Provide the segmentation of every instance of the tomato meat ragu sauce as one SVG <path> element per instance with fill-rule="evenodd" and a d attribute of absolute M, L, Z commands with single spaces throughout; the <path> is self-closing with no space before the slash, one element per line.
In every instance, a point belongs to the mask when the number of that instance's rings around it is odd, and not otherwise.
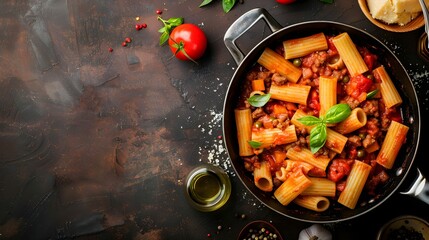
<path fill-rule="evenodd" d="M 384 166 L 377 162 L 377 158 L 390 126 L 393 121 L 403 124 L 401 113 L 400 104 L 387 107 L 382 94 L 388 94 L 382 91 L 382 76 L 375 70 L 381 66 L 377 54 L 363 46 L 353 45 L 366 66 L 366 70 L 358 74 L 351 74 L 349 68 L 333 42 L 335 35 L 325 35 L 326 48 L 308 53 L 302 56 L 286 60 L 300 70 L 301 74 L 295 84 L 276 67 L 269 69 L 258 62 L 248 72 L 242 83 L 241 93 L 237 102 L 236 109 L 251 109 L 251 136 L 248 142 L 252 149 L 252 154 L 241 155 L 245 169 L 255 177 L 255 183 L 258 187 L 255 170 L 268 165 L 269 172 L 264 176 L 270 176 L 273 188 L 265 191 L 274 193 L 286 180 L 291 175 L 300 170 L 310 179 L 319 178 L 327 179 L 335 184 L 335 194 L 327 197 L 331 202 L 336 202 L 347 185 L 347 180 L 356 161 L 363 162 L 371 167 L 360 196 L 375 197 L 390 178 L 389 168 Z M 346 138 L 346 142 L 341 151 L 332 151 L 336 146 L 328 145 L 328 140 L 316 152 L 312 152 L 313 157 L 317 159 L 322 158 L 330 160 L 325 170 L 312 166 L 306 168 L 307 163 L 291 165 L 287 152 L 291 149 L 298 153 L 311 148 L 312 129 L 295 124 L 296 141 L 285 143 L 282 138 L 289 137 L 281 135 L 293 124 L 293 116 L 298 112 L 303 112 L 317 121 L 324 121 L 325 116 L 321 112 L 321 92 L 319 81 L 321 77 L 328 77 L 336 79 L 336 104 L 343 104 L 348 106 L 351 111 L 358 108 L 364 113 L 365 124 L 357 129 L 350 132 L 340 133 Z M 263 106 L 254 106 L 250 100 L 251 96 L 259 96 L 270 95 L 273 85 L 277 86 L 292 85 L 304 85 L 309 87 L 307 98 L 304 104 L 271 97 Z M 271 128 L 273 142 L 268 145 L 254 140 L 253 136 L 266 131 Z M 279 43 L 271 48 L 280 56 L 285 56 L 285 44 Z M 332 124 L 324 122 L 320 123 L 327 131 L 336 130 L 339 123 Z M 256 80 L 263 80 L 264 86 L 257 89 L 251 83 Z M 406 138 L 398 139 L 401 146 Z"/>

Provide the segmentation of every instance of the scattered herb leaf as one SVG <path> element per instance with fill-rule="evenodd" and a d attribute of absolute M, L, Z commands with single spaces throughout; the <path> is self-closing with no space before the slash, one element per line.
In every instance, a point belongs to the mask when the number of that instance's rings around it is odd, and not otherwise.
<path fill-rule="evenodd" d="M 207 5 L 213 1 L 211 0 L 205 0 L 198 6 L 201 7 L 206 6 Z"/>
<path fill-rule="evenodd" d="M 367 94 L 366 99 L 371 99 L 376 96 L 377 92 L 378 94 L 378 89 L 376 89 L 368 93 Z"/>
<path fill-rule="evenodd" d="M 222 7 L 224 12 L 227 13 L 233 8 L 237 1 L 235 0 L 222 0 Z M 199 7 L 203 7 L 213 2 L 213 0 L 204 0 L 199 6 Z"/>
<path fill-rule="evenodd" d="M 263 95 L 254 95 L 249 98 L 248 99 L 249 104 L 253 106 L 254 107 L 261 107 L 263 106 L 270 100 L 271 94 L 265 94 Z"/>
<path fill-rule="evenodd" d="M 258 148 L 262 146 L 262 143 L 257 141 L 250 141 L 252 140 L 248 141 L 249 145 L 253 148 Z"/>
<path fill-rule="evenodd" d="M 224 12 L 227 13 L 232 9 L 236 2 L 236 0 L 222 0 L 222 4 Z"/>
<path fill-rule="evenodd" d="M 320 0 L 321 2 L 331 4 L 335 1 L 333 0 Z"/>

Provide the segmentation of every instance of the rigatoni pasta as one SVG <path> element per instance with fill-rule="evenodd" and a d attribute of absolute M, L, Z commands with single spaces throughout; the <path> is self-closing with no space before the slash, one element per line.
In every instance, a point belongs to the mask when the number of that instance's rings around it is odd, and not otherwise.
<path fill-rule="evenodd" d="M 296 173 L 287 178 L 287 180 L 282 183 L 274 192 L 274 196 L 281 204 L 286 206 L 287 205 L 291 202 L 302 192 L 311 185 L 311 180 L 307 179 L 309 178 L 303 174 L 302 171 L 297 171 Z"/>
<path fill-rule="evenodd" d="M 302 73 L 300 69 L 296 67 L 291 63 L 280 55 L 274 51 L 268 48 L 267 47 L 261 55 L 257 62 L 269 70 L 274 71 L 282 75 L 287 78 L 290 82 L 295 83 L 297 82 L 300 77 Z"/>
<path fill-rule="evenodd" d="M 369 70 L 368 67 L 364 61 L 356 46 L 351 38 L 348 33 L 342 33 L 334 37 L 332 41 L 338 51 L 350 74 L 353 77 L 366 72 Z"/>
<path fill-rule="evenodd" d="M 374 75 L 380 79 L 381 80 L 380 89 L 383 100 L 387 108 L 391 108 L 391 107 L 399 105 L 402 103 L 402 99 L 398 91 L 395 87 L 390 77 L 383 66 L 381 66 L 373 70 Z"/>
<path fill-rule="evenodd" d="M 366 114 L 362 108 L 356 108 L 351 111 L 351 112 L 350 116 L 343 121 L 336 125 L 335 128 L 336 131 L 342 134 L 346 134 L 354 131 L 366 125 L 367 119 L 367 118 Z"/>
<path fill-rule="evenodd" d="M 267 162 L 262 162 L 259 167 L 256 167 L 253 172 L 255 185 L 260 189 L 265 192 L 269 192 L 273 190 L 273 183 L 271 173 L 269 166 Z"/>
<path fill-rule="evenodd" d="M 386 134 L 385 139 L 378 154 L 376 159 L 377 163 L 383 166 L 388 169 L 391 169 L 396 159 L 398 153 L 401 147 L 405 141 L 406 137 L 409 127 L 395 121 L 392 121 Z"/>
<path fill-rule="evenodd" d="M 371 166 L 361 161 L 355 160 L 352 167 L 350 174 L 347 178 L 346 185 L 344 189 L 341 193 L 338 199 L 339 203 L 351 209 L 354 209 L 356 205 L 364 187 L 368 177 L 371 170 Z"/>
<path fill-rule="evenodd" d="M 259 148 L 265 148 L 272 147 L 277 145 L 281 145 L 294 142 L 297 141 L 296 131 L 295 130 L 295 125 L 291 125 L 289 126 L 283 130 L 276 128 L 262 129 L 258 131 L 252 131 L 251 140 L 254 141 L 259 142 L 262 144 Z"/>
<path fill-rule="evenodd" d="M 294 203 L 302 207 L 318 212 L 322 212 L 328 209 L 330 205 L 330 202 L 328 198 L 321 196 L 308 196 L 300 195 L 293 200 Z"/>
<path fill-rule="evenodd" d="M 247 109 L 235 109 L 235 118 L 237 130 L 238 143 L 239 147 L 239 155 L 242 156 L 249 156 L 254 154 L 253 150 L 248 141 L 250 141 L 252 137 L 252 130 L 251 130 L 253 122 L 250 109 L 246 108 Z"/>
<path fill-rule="evenodd" d="M 312 183 L 312 185 L 302 192 L 301 195 L 312 196 L 320 196 L 331 197 L 335 197 L 336 193 L 336 186 L 335 182 L 326 178 L 318 177 L 309 177 Z"/>
<path fill-rule="evenodd" d="M 267 194 L 271 194 L 282 205 L 287 208 L 306 208 L 320 213 L 331 207 L 336 200 L 336 208 L 354 209 L 362 196 L 376 197 L 377 191 L 382 188 L 389 177 L 396 162 L 402 146 L 406 140 L 408 129 L 399 115 L 402 100 L 388 74 L 389 68 L 378 63 L 376 54 L 364 46 L 357 46 L 346 32 L 335 35 L 317 34 L 301 38 L 285 39 L 270 48 L 266 48 L 256 63 L 243 80 L 242 93 L 237 103 L 236 119 L 239 150 L 244 167 L 251 175 L 256 186 Z M 379 178 L 379 173 L 383 173 L 383 182 Z M 285 58 L 294 59 L 294 65 Z M 314 47 L 309 44 L 313 40 Z"/>
<path fill-rule="evenodd" d="M 310 86 L 295 84 L 285 84 L 287 85 L 282 85 L 280 86 L 276 85 L 272 85 L 269 92 L 270 93 L 272 98 L 274 99 L 301 104 L 306 106 L 308 96 L 311 88 Z"/>
<path fill-rule="evenodd" d="M 300 38 L 287 40 L 283 41 L 283 44 L 285 56 L 286 59 L 291 59 L 295 58 L 302 57 L 316 51 L 324 50 L 328 50 L 328 44 L 324 33 L 318 33 L 313 35 Z"/>
<path fill-rule="evenodd" d="M 325 76 L 321 76 L 319 79 L 319 88 L 320 106 L 320 110 L 319 114 L 323 117 L 330 107 L 334 106 L 337 102 L 337 77 Z"/>

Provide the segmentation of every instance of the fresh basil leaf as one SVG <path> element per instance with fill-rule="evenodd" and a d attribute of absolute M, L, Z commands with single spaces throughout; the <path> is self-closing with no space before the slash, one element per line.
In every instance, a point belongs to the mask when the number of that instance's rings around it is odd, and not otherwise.
<path fill-rule="evenodd" d="M 344 103 L 340 104 L 337 104 L 333 106 L 329 109 L 325 115 L 325 122 L 329 124 L 341 122 L 349 116 L 351 112 L 350 106 L 348 104 Z"/>
<path fill-rule="evenodd" d="M 249 145 L 253 148 L 258 148 L 262 146 L 262 143 L 257 141 L 248 141 Z"/>
<path fill-rule="evenodd" d="M 378 93 L 378 89 L 376 89 L 372 91 L 368 93 L 367 94 L 366 99 L 371 99 Z"/>
<path fill-rule="evenodd" d="M 298 121 L 307 126 L 312 126 L 317 124 L 322 123 L 322 120 L 316 117 L 312 116 L 304 116 L 306 117 L 299 118 Z"/>
<path fill-rule="evenodd" d="M 222 0 L 222 4 L 224 12 L 227 13 L 232 9 L 236 2 L 236 0 Z"/>
<path fill-rule="evenodd" d="M 253 106 L 254 107 L 261 107 L 263 106 L 270 100 L 271 94 L 265 94 L 263 95 L 254 95 L 249 98 L 248 99 L 249 104 Z"/>
<path fill-rule="evenodd" d="M 179 17 L 180 18 L 172 18 L 168 19 L 167 23 L 168 22 L 171 26 L 177 26 L 181 25 L 184 21 L 184 19 Z"/>
<path fill-rule="evenodd" d="M 334 1 L 335 0 L 320 0 L 321 2 L 326 3 L 332 4 Z"/>
<path fill-rule="evenodd" d="M 166 31 L 162 33 L 160 37 L 159 45 L 163 45 L 168 41 L 169 37 L 169 33 Z"/>
<path fill-rule="evenodd" d="M 198 6 L 201 7 L 206 6 L 207 5 L 213 1 L 211 0 L 205 0 Z"/>
<path fill-rule="evenodd" d="M 157 31 L 160 33 L 164 33 L 166 30 L 166 28 L 164 27 L 161 28 Z"/>
<path fill-rule="evenodd" d="M 326 125 L 322 123 L 320 124 L 319 124 L 310 131 L 310 147 L 311 151 L 313 154 L 317 152 L 318 150 L 324 146 L 326 141 L 327 133 Z"/>

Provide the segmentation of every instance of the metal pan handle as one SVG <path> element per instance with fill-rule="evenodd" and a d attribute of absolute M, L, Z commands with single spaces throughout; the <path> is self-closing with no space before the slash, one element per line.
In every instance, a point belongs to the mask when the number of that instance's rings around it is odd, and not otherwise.
<path fill-rule="evenodd" d="M 247 31 L 256 23 L 261 19 L 264 19 L 266 24 L 267 24 L 272 32 L 275 32 L 281 29 L 282 27 L 268 12 L 266 9 L 260 8 L 256 8 L 249 11 L 244 14 L 237 19 L 228 29 L 225 34 L 224 38 L 224 42 L 227 48 L 237 64 L 238 65 L 241 63 L 245 56 L 245 54 L 240 50 L 235 41 L 243 34 Z"/>
<path fill-rule="evenodd" d="M 421 170 L 417 169 L 418 173 L 418 175 L 416 179 L 413 183 L 409 190 L 406 192 L 399 192 L 402 194 L 411 196 L 415 197 L 419 199 L 427 204 L 429 204 L 429 182 L 426 181 L 426 179 L 420 171 Z"/>

